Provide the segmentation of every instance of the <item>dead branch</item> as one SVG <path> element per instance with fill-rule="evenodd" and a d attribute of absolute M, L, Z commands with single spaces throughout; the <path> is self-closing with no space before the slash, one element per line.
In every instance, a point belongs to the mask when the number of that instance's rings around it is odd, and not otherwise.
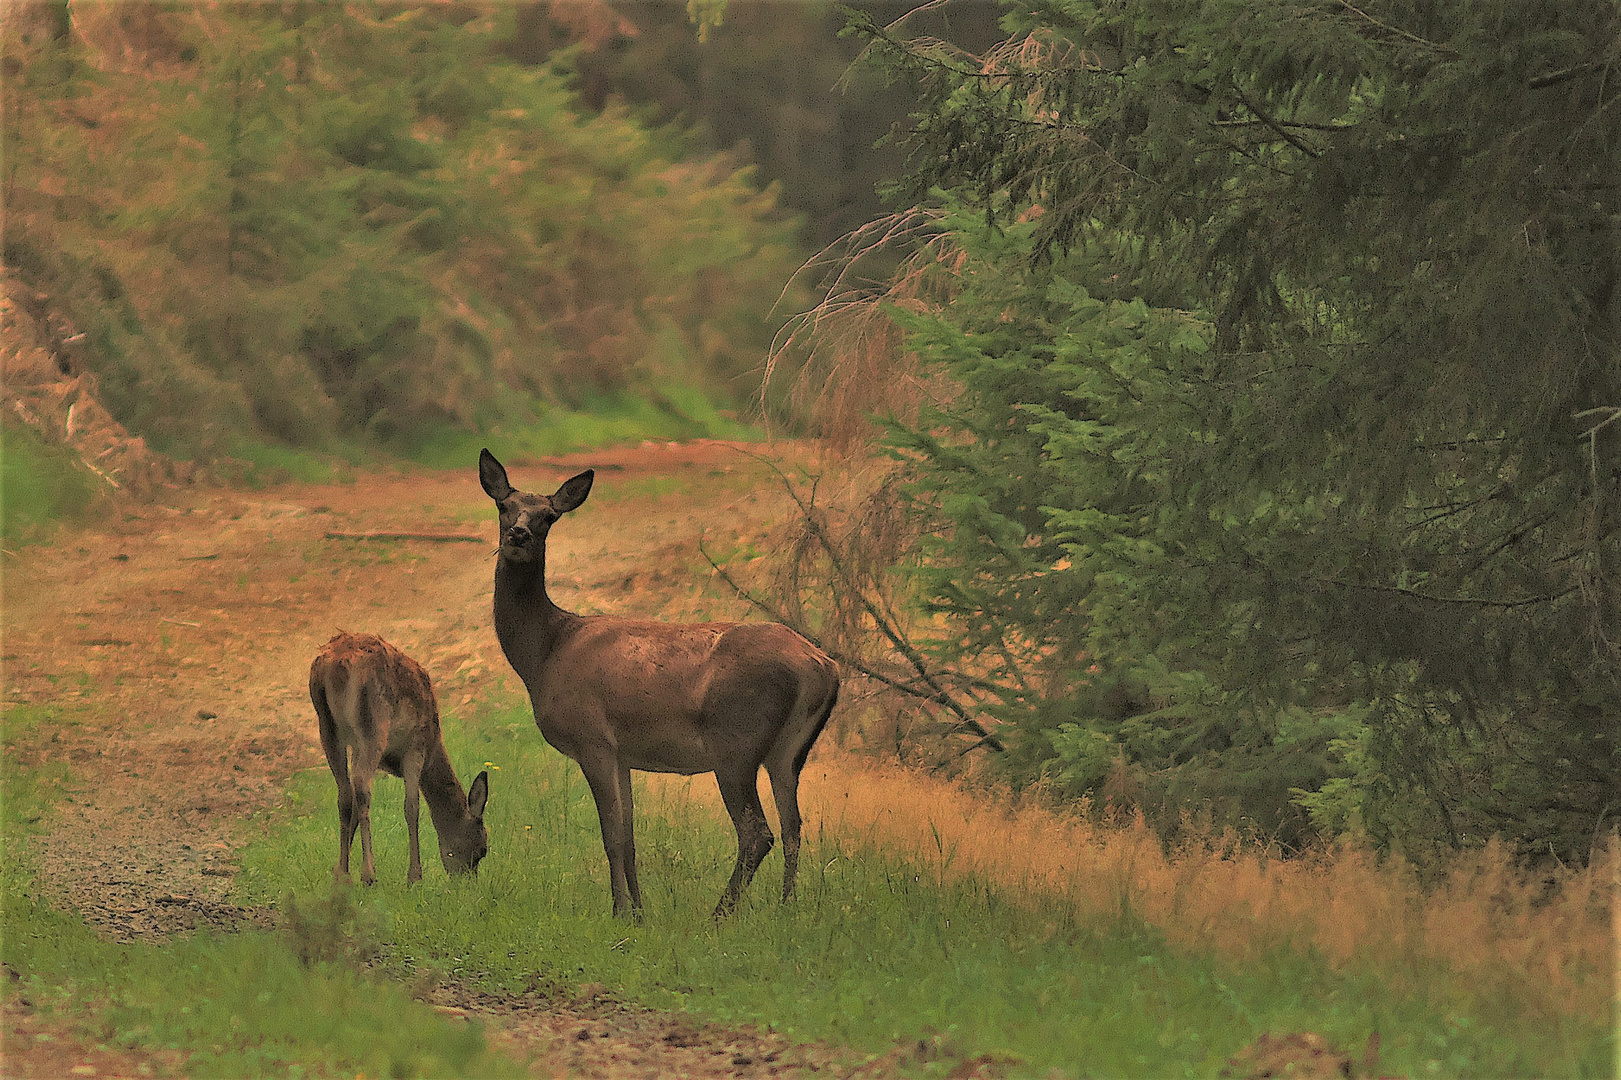
<path fill-rule="evenodd" d="M 830 645 L 805 626 L 796 624 L 783 612 L 777 610 L 736 581 L 708 551 L 700 538 L 698 549 L 722 580 L 743 600 L 773 620 L 790 626 L 841 665 L 896 691 L 935 704 L 943 705 L 958 715 L 958 729 L 979 736 L 963 753 L 984 745 L 999 751 L 1006 749 L 1002 743 L 979 723 L 966 715 L 960 706 L 942 692 L 896 679 L 877 670 L 860 658 Z"/>
<path fill-rule="evenodd" d="M 338 539 L 362 541 L 415 541 L 438 542 L 487 542 L 487 538 L 473 535 L 403 532 L 368 532 L 358 533 L 329 531 L 324 534 L 326 539 Z"/>
<path fill-rule="evenodd" d="M 983 744 L 998 750 L 1006 749 L 997 737 L 972 716 L 966 706 L 947 690 L 940 675 L 933 671 L 920 651 L 906 637 L 895 611 L 881 591 L 876 600 L 862 587 L 814 511 L 814 486 L 809 502 L 775 461 L 741 448 L 733 448 L 773 469 L 797 508 L 808 535 L 826 559 L 845 595 L 854 599 L 886 641 L 915 672 L 915 680 L 910 682 L 883 674 L 858 657 L 816 639 L 805 626 L 803 618 L 795 618 L 745 589 L 709 554 L 700 541 L 699 550 L 725 583 L 749 604 L 776 621 L 788 624 L 843 664 L 897 691 L 942 706 L 955 715 L 959 729 L 978 736 Z"/>

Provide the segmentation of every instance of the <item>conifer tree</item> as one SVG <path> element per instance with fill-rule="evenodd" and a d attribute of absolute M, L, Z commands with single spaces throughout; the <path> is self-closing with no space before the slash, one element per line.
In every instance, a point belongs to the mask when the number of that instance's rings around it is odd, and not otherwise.
<path fill-rule="evenodd" d="M 962 380 L 967 395 L 947 426 L 967 443 L 914 433 L 926 488 L 957 526 L 954 574 L 935 594 L 961 613 L 1002 614 L 963 597 L 1017 573 L 1076 580 L 1055 610 L 1003 605 L 1019 635 L 1063 637 L 1060 649 L 1139 671 L 1160 670 L 1161 723 L 1145 722 L 1155 768 L 1288 740 L 1299 716 L 1339 715 L 1338 779 L 1302 799 L 1326 823 L 1384 814 L 1445 843 L 1466 844 L 1498 831 L 1580 858 L 1616 811 L 1621 781 L 1621 355 L 1618 10 L 1612 3 L 1153 0 L 1105 4 L 1058 0 L 1010 4 L 1002 46 L 978 56 L 857 17 L 873 56 L 926 88 L 899 196 L 924 201 L 941 188 L 1025 245 L 996 254 L 989 268 L 1012 282 L 999 313 L 962 308 L 913 333 Z M 1097 340 L 1099 320 L 1175 325 L 1174 308 L 1207 325 L 1203 350 Z M 965 469 L 989 472 L 1009 441 L 1041 483 L 1011 482 L 969 514 L 950 494 Z M 992 555 L 963 548 L 985 514 L 1020 526 Z M 1073 672 L 1045 694 L 1047 705 L 1087 683 Z M 1013 542 L 1047 565 L 1016 570 Z M 1107 314 L 1141 297 L 1151 307 Z"/>

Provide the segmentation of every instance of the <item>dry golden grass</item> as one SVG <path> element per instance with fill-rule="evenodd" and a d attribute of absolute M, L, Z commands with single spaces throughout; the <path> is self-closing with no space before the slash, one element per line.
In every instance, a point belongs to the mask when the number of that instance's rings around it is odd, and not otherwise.
<path fill-rule="evenodd" d="M 1106 916 L 1128 908 L 1178 945 L 1241 963 L 1281 948 L 1313 948 L 1337 968 L 1375 972 L 1388 981 L 1428 982 L 1439 969 L 1475 992 L 1505 991 L 1539 1015 L 1571 1014 L 1602 1018 L 1612 1008 L 1621 962 L 1621 841 L 1613 836 L 1589 868 L 1533 878 L 1515 868 L 1501 845 L 1461 855 L 1441 883 L 1425 887 L 1410 867 L 1350 843 L 1301 858 L 1281 859 L 1212 834 L 1169 855 L 1141 818 L 1113 825 L 1083 813 L 1063 814 L 1029 800 L 995 799 L 923 772 L 887 767 L 823 745 L 804 773 L 801 800 L 810 828 L 936 865 L 943 881 L 977 878 L 1036 903 L 1049 914 L 1062 904 L 1081 917 Z M 691 799 L 724 815 L 712 785 L 683 778 L 651 776 L 648 781 L 667 798 Z"/>

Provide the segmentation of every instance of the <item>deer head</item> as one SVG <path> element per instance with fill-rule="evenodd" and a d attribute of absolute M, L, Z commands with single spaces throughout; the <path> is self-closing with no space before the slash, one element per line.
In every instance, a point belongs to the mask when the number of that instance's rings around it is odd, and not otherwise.
<path fill-rule="evenodd" d="M 516 491 L 509 482 L 505 467 L 485 448 L 479 459 L 479 475 L 484 490 L 496 502 L 499 513 L 500 557 L 512 563 L 530 563 L 543 553 L 550 527 L 563 515 L 579 507 L 586 499 L 592 487 L 595 471 L 587 470 L 566 481 L 550 497 Z"/>
<path fill-rule="evenodd" d="M 467 795 L 467 810 L 460 818 L 445 825 L 435 822 L 442 864 L 449 874 L 476 872 L 479 863 L 488 852 L 488 834 L 483 819 L 488 796 L 488 772 L 482 770 L 469 787 Z"/>

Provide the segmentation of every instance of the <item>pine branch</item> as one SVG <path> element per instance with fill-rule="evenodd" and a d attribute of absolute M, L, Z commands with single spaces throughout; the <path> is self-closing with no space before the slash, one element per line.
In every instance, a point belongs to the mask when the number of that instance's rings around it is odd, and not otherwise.
<path fill-rule="evenodd" d="M 1545 512 L 1529 520 L 1521 523 L 1480 552 L 1463 567 L 1461 576 L 1472 574 L 1497 555 L 1518 543 L 1533 531 L 1545 525 L 1558 516 L 1563 508 L 1557 508 Z"/>
<path fill-rule="evenodd" d="M 1532 77 L 1526 82 L 1529 89 L 1540 89 L 1573 79 L 1592 70 L 1609 68 L 1610 64 L 1591 61 Z"/>
<path fill-rule="evenodd" d="M 1234 89 L 1245 106 L 1258 117 L 1260 121 L 1296 149 L 1310 157 L 1316 159 L 1322 157 L 1321 152 L 1313 148 L 1291 133 L 1281 124 L 1271 117 L 1249 98 L 1245 92 L 1234 82 Z"/>
<path fill-rule="evenodd" d="M 1264 120 L 1219 120 L 1211 122 L 1211 126 L 1220 128 L 1228 127 L 1280 126 L 1284 128 L 1298 128 L 1307 130 L 1337 132 L 1353 129 L 1361 125 L 1353 123 L 1343 123 L 1339 124 L 1301 121 L 1275 121 L 1273 125 Z"/>
<path fill-rule="evenodd" d="M 1555 602 L 1568 596 L 1577 591 L 1577 587 L 1573 586 L 1556 593 L 1513 600 L 1497 600 L 1484 598 L 1439 596 L 1408 588 L 1347 581 L 1320 576 L 1300 580 L 1307 582 L 1344 588 L 1395 594 L 1431 603 L 1475 606 L 1506 610 Z"/>

